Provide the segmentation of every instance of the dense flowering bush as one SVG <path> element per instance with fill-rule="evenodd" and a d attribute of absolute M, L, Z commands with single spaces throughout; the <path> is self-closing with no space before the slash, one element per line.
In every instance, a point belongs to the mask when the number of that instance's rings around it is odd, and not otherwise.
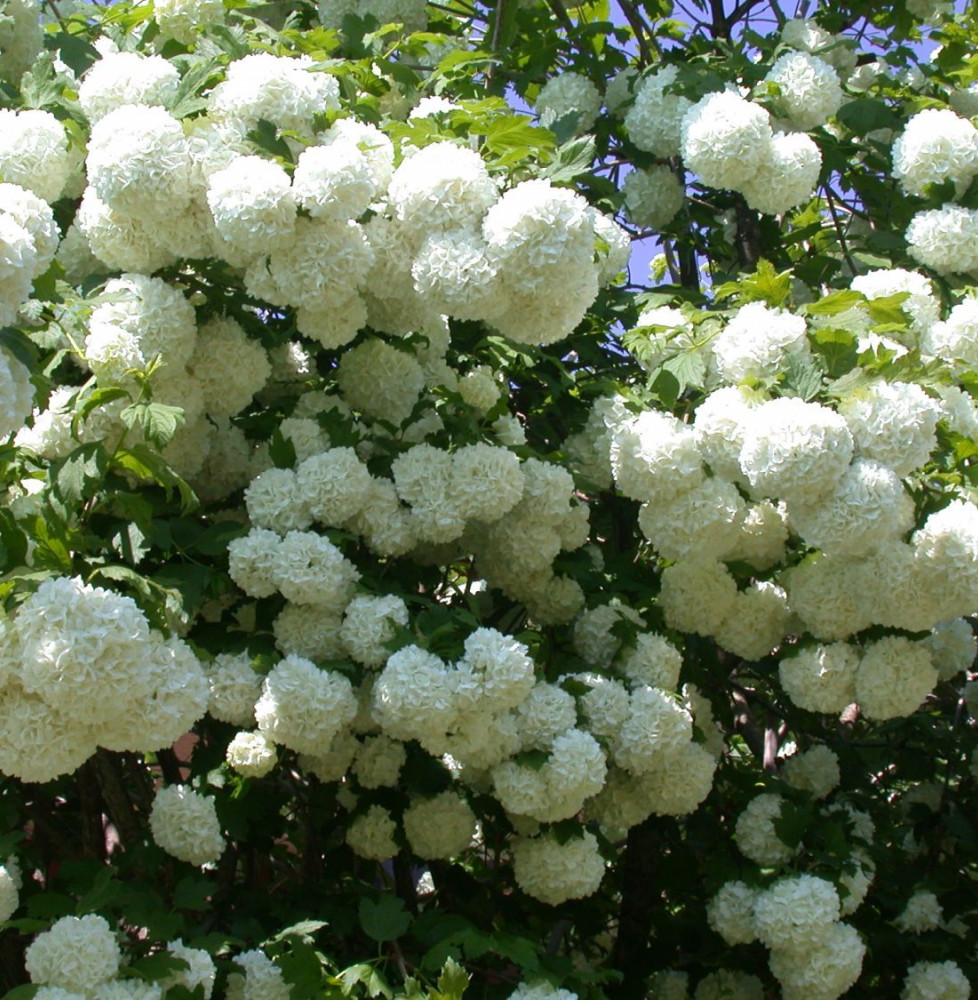
<path fill-rule="evenodd" d="M 789 20 L 777 4 L 562 3 L 371 0 L 290 4 L 176 0 L 99 5 L 0 0 L 0 859 L 0 975 L 9 1000 L 273 1000 L 354 997 L 514 1000 L 837 1000 L 966 1000 L 978 984 L 978 673 L 975 668 L 978 599 L 978 112 L 975 15 L 944 4 L 841 1 Z M 633 241 L 657 253 L 647 276 L 629 257 Z"/>

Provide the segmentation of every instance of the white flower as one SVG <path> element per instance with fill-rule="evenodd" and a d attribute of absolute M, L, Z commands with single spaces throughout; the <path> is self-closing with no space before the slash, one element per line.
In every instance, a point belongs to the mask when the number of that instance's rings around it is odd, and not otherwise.
<path fill-rule="evenodd" d="M 866 949 L 856 929 L 844 923 L 831 923 L 825 930 L 824 936 L 816 943 L 806 943 L 801 947 L 777 948 L 772 950 L 769 961 L 771 971 L 781 984 L 783 997 L 787 1000 L 834 1000 L 847 991 L 859 978 Z"/>
<path fill-rule="evenodd" d="M 452 858 L 462 853 L 469 845 L 476 831 L 477 821 L 476 815 L 466 801 L 453 791 L 447 790 L 430 799 L 414 799 L 405 811 L 402 820 L 406 836 L 413 852 L 419 857 L 427 859 Z"/>
<path fill-rule="evenodd" d="M 355 854 L 364 858 L 385 862 L 399 851 L 394 837 L 397 827 L 389 812 L 382 806 L 374 804 L 365 813 L 355 817 L 346 831 L 346 841 Z"/>
<path fill-rule="evenodd" d="M 681 147 L 681 130 L 683 119 L 693 104 L 690 100 L 678 94 L 667 93 L 667 88 L 674 83 L 678 74 L 678 67 L 674 65 L 662 66 L 654 73 L 644 78 L 634 89 L 635 97 L 631 108 L 625 115 L 625 126 L 630 139 L 641 149 L 663 158 L 679 156 Z"/>
<path fill-rule="evenodd" d="M 809 792 L 817 799 L 825 798 L 840 783 L 840 769 L 837 755 L 825 745 L 819 743 L 806 751 L 788 758 L 782 768 L 782 777 L 791 787 Z"/>
<path fill-rule="evenodd" d="M 669 166 L 658 165 L 647 169 L 635 169 L 627 175 L 622 186 L 625 202 L 626 213 L 630 221 L 639 227 L 659 230 L 668 225 L 683 206 L 685 199 L 685 189 Z"/>
<path fill-rule="evenodd" d="M 77 991 L 95 991 L 118 973 L 121 955 L 119 945 L 107 921 L 100 916 L 90 914 L 81 917 L 65 916 L 56 921 L 49 930 L 38 934 L 25 953 L 25 965 L 33 983 Z"/>
<path fill-rule="evenodd" d="M 601 95 L 596 86 L 586 77 L 570 71 L 566 71 L 549 79 L 540 90 L 534 108 L 540 118 L 540 123 L 545 126 L 550 126 L 570 115 L 576 115 L 574 134 L 580 134 L 589 131 L 596 122 L 601 106 Z"/>
<path fill-rule="evenodd" d="M 768 163 L 757 170 L 755 175 L 742 184 L 740 189 L 750 207 L 759 212 L 776 215 L 784 213 L 808 201 L 813 195 L 822 167 L 821 151 L 806 133 L 789 133 L 775 136 L 770 146 Z"/>
<path fill-rule="evenodd" d="M 895 926 L 903 933 L 919 934 L 934 930 L 940 926 L 943 920 L 943 911 L 936 895 L 932 892 L 924 890 L 917 890 L 910 898 L 904 908 L 894 921 Z"/>
<path fill-rule="evenodd" d="M 338 109 L 338 84 L 334 76 L 313 68 L 313 60 L 308 56 L 293 58 L 258 51 L 231 62 L 224 80 L 210 94 L 210 112 L 214 117 L 234 122 L 244 132 L 255 127 L 263 118 L 283 130 L 310 132 L 315 114 Z"/>
<path fill-rule="evenodd" d="M 909 716 L 916 710 L 937 683 L 937 673 L 926 645 L 902 637 L 889 636 L 872 643 L 864 650 L 856 676 L 856 696 L 861 709 L 868 718 L 880 720 Z"/>
<path fill-rule="evenodd" d="M 357 700 L 349 680 L 338 672 L 322 670 L 310 661 L 291 653 L 274 666 L 263 682 L 262 693 L 255 706 L 255 716 L 259 730 L 269 738 L 298 752 L 315 756 L 326 754 L 334 737 L 352 722 L 357 713 Z"/>
<path fill-rule="evenodd" d="M 227 763 L 238 773 L 246 777 L 261 778 L 272 771 L 277 761 L 277 753 L 274 745 L 262 732 L 238 732 L 227 747 L 225 756 Z"/>
<path fill-rule="evenodd" d="M 796 851 L 779 838 L 773 822 L 780 817 L 783 801 L 779 795 L 763 792 L 752 799 L 738 817 L 735 829 L 736 845 L 743 855 L 763 867 L 777 867 L 791 859 Z"/>
<path fill-rule="evenodd" d="M 763 403 L 751 411 L 740 455 L 741 469 L 752 487 L 767 497 L 812 502 L 832 491 L 848 466 L 853 452 L 852 436 L 843 418 L 829 408 L 792 397 L 782 397 Z"/>
<path fill-rule="evenodd" d="M 971 995 L 971 988 L 967 978 L 954 961 L 935 962 L 921 961 L 914 964 L 908 970 L 900 996 L 902 1000 L 967 1000 Z"/>
<path fill-rule="evenodd" d="M 135 52 L 114 52 L 103 56 L 88 69 L 79 87 L 78 96 L 82 109 L 93 124 L 113 110 L 127 104 L 139 104 L 147 106 L 168 107 L 176 97 L 180 81 L 177 67 L 168 60 L 158 55 L 144 56 Z"/>
<path fill-rule="evenodd" d="M 233 972 L 228 978 L 226 1000 L 288 1000 L 291 994 L 291 988 L 285 981 L 281 971 L 262 951 L 253 950 L 236 955 L 233 962 L 245 970 L 245 976 Z"/>
<path fill-rule="evenodd" d="M 497 188 L 478 152 L 446 141 L 429 145 L 407 156 L 393 174 L 387 193 L 389 204 L 396 218 L 418 233 L 477 225 L 498 196 Z"/>
<path fill-rule="evenodd" d="M 843 95 L 835 69 L 820 58 L 806 52 L 796 51 L 781 55 L 765 78 L 767 82 L 777 85 L 780 91 L 776 102 L 785 109 L 792 125 L 804 132 L 825 124 L 836 112 L 843 102 Z"/>
<path fill-rule="evenodd" d="M 31 191 L 46 202 L 54 202 L 60 197 L 68 180 L 73 161 L 68 148 L 67 134 L 59 121 L 47 111 L 35 110 L 12 111 L 4 109 L 0 111 L 0 173 L 6 182 L 19 185 Z"/>
<path fill-rule="evenodd" d="M 708 95 L 692 106 L 682 120 L 682 156 L 686 167 L 698 175 L 702 183 L 710 187 L 737 190 L 768 162 L 773 134 L 769 113 L 730 90 Z"/>
<path fill-rule="evenodd" d="M 149 818 L 150 828 L 154 841 L 170 855 L 196 866 L 216 862 L 226 847 L 216 809 L 215 798 L 201 794 L 186 785 L 171 785 L 159 788 L 154 799 Z"/>
<path fill-rule="evenodd" d="M 550 905 L 557 905 L 567 900 L 587 897 L 596 891 L 604 875 L 605 865 L 599 851 L 597 840 L 590 832 L 585 831 L 582 837 L 569 840 L 563 845 L 550 835 L 516 840 L 512 847 L 514 875 L 520 888 L 529 895 Z"/>
<path fill-rule="evenodd" d="M 754 919 L 757 935 L 768 948 L 801 948 L 819 943 L 831 925 L 840 918 L 840 904 L 838 894 L 832 883 L 812 875 L 801 875 L 782 878 L 757 895 L 754 907 Z"/>
<path fill-rule="evenodd" d="M 978 269 L 978 211 L 955 205 L 945 205 L 940 208 L 918 212 L 911 221 L 905 234 L 911 256 L 919 262 L 942 275 L 952 273 L 968 273 Z"/>
<path fill-rule="evenodd" d="M 739 880 L 727 881 L 707 904 L 707 919 L 709 924 L 724 940 L 728 945 L 747 944 L 757 939 L 757 932 L 754 919 L 754 906 L 759 893 Z"/>
<path fill-rule="evenodd" d="M 937 184 L 948 180 L 953 181 L 959 196 L 964 193 L 978 169 L 978 130 L 965 118 L 959 117 L 953 110 L 929 108 L 917 113 L 908 122 L 905 129 L 892 145 L 893 175 L 908 194 L 922 195 L 928 184 Z"/>
<path fill-rule="evenodd" d="M 860 657 L 854 648 L 845 643 L 838 642 L 830 645 L 805 648 L 782 660 L 779 669 L 780 680 L 787 694 L 796 705 L 809 711 L 838 714 L 857 699 L 855 682 Z"/>

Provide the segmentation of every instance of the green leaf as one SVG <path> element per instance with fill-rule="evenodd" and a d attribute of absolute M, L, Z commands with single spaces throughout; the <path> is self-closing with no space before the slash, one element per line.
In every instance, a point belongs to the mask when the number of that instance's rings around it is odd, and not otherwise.
<path fill-rule="evenodd" d="M 367 963 L 359 963 L 344 970 L 331 981 L 340 986 L 344 995 L 349 995 L 357 985 L 363 985 L 369 997 L 383 996 L 389 1000 L 393 996 L 393 992 L 383 976 L 374 966 Z"/>
<path fill-rule="evenodd" d="M 814 332 L 812 339 L 815 353 L 821 361 L 829 377 L 838 378 L 855 367 L 857 362 L 858 349 L 856 336 L 847 330 L 831 329 L 822 329 Z"/>
<path fill-rule="evenodd" d="M 411 924 L 411 915 L 406 910 L 403 901 L 395 895 L 387 894 L 381 896 L 375 901 L 365 898 L 361 900 L 358 910 L 360 924 L 365 933 L 374 940 L 381 942 L 395 939 L 403 935 Z"/>
<path fill-rule="evenodd" d="M 79 77 L 92 65 L 101 58 L 99 53 L 91 43 L 81 36 L 61 31 L 45 37 L 45 45 L 47 49 L 57 52 L 61 61 L 71 68 L 74 73 Z"/>
<path fill-rule="evenodd" d="M 189 964 L 186 960 L 165 952 L 157 952 L 157 953 L 141 958 L 129 964 L 126 968 L 145 982 L 157 982 L 167 979 L 172 975 L 189 969 Z"/>
<path fill-rule="evenodd" d="M 849 290 L 840 290 L 831 293 L 815 302 L 807 304 L 803 307 L 803 312 L 808 315 L 835 315 L 846 310 L 864 305 L 867 297 L 857 291 Z"/>
<path fill-rule="evenodd" d="M 42 987 L 37 984 L 26 984 L 14 988 L 4 994 L 3 1000 L 31 1000 Z"/>
<path fill-rule="evenodd" d="M 31 371 L 35 371 L 39 366 L 39 352 L 31 340 L 22 332 L 11 327 L 1 327 L 0 332 L 0 346 L 5 347 L 14 358 Z"/>
<path fill-rule="evenodd" d="M 210 906 L 210 898 L 214 892 L 214 886 L 210 881 L 197 879 L 191 876 L 180 879 L 175 888 L 173 895 L 173 905 L 176 909 L 196 911 L 206 911 Z"/>
<path fill-rule="evenodd" d="M 296 923 L 285 928 L 267 940 L 266 944 L 270 945 L 283 942 L 290 938 L 296 938 L 304 941 L 311 942 L 319 931 L 328 926 L 328 921 L 307 919 Z"/>
<path fill-rule="evenodd" d="M 460 1000 L 468 985 L 471 975 L 457 962 L 450 956 L 446 961 L 442 971 L 437 981 L 437 987 L 440 994 L 448 1000 Z"/>
<path fill-rule="evenodd" d="M 786 359 L 781 384 L 782 394 L 809 401 L 818 394 L 822 386 L 823 373 L 819 367 L 806 359 L 791 353 Z"/>
<path fill-rule="evenodd" d="M 184 514 L 197 507 L 199 502 L 191 487 L 176 474 L 161 456 L 140 443 L 129 449 L 119 449 L 111 458 L 111 467 L 130 473 L 140 479 L 152 482 L 164 488 L 170 496 L 175 489 L 179 494 Z"/>
<path fill-rule="evenodd" d="M 131 429 L 139 427 L 145 438 L 161 449 L 171 441 L 177 429 L 185 423 L 185 414 L 183 408 L 157 402 L 138 401 L 124 408 L 119 415 L 126 427 Z"/>
<path fill-rule="evenodd" d="M 588 135 L 572 139 L 557 148 L 554 160 L 542 174 L 556 184 L 570 184 L 589 171 L 594 162 L 596 153 L 595 142 L 592 136 Z"/>
<path fill-rule="evenodd" d="M 901 292 L 896 294 L 867 300 L 865 306 L 873 322 L 877 327 L 885 325 L 905 330 L 908 324 L 907 316 L 902 307 L 910 294 L 906 292 Z"/>
<path fill-rule="evenodd" d="M 77 425 L 84 422 L 94 410 L 109 403 L 122 398 L 131 398 L 130 393 L 124 388 L 117 386 L 108 386 L 94 389 L 85 396 L 81 405 L 77 410 L 73 418 L 73 431 L 77 432 Z"/>
<path fill-rule="evenodd" d="M 100 441 L 80 446 L 63 459 L 51 465 L 49 473 L 53 493 L 68 508 L 78 505 L 103 483 L 108 464 L 108 457 Z"/>
<path fill-rule="evenodd" d="M 276 126 L 268 120 L 260 119 L 255 128 L 247 133 L 247 139 L 260 150 L 269 153 L 273 157 L 289 164 L 293 162 L 292 152 L 284 139 L 280 137 Z"/>
<path fill-rule="evenodd" d="M 3 572 L 9 572 L 18 567 L 25 565 L 28 551 L 28 540 L 26 535 L 17 523 L 11 512 L 6 508 L 0 508 L 0 566 Z"/>
<path fill-rule="evenodd" d="M 881 129 L 900 129 L 899 119 L 881 99 L 862 97 L 843 105 L 835 116 L 849 129 L 859 135 L 864 135 L 869 132 Z"/>

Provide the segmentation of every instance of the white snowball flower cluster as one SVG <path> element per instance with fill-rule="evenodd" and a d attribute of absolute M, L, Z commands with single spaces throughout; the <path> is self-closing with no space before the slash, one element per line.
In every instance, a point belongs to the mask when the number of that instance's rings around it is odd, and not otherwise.
<path fill-rule="evenodd" d="M 83 111 L 93 125 L 110 112 L 125 105 L 167 108 L 175 101 L 180 81 L 177 67 L 162 56 L 154 55 L 147 56 L 134 52 L 114 52 L 105 54 L 88 69 L 79 86 L 78 97 Z"/>
<path fill-rule="evenodd" d="M 970 983 L 958 965 L 952 961 L 936 962 L 920 961 L 909 967 L 900 996 L 901 1000 L 967 1000 L 971 995 Z"/>
<path fill-rule="evenodd" d="M 233 973 L 228 977 L 226 1000 L 288 1000 L 291 994 L 291 987 L 287 984 L 279 967 L 261 951 L 257 949 L 241 953 L 234 958 L 233 963 L 244 970 L 244 975 Z"/>
<path fill-rule="evenodd" d="M 757 932 L 754 915 L 754 908 L 759 892 L 736 879 L 725 883 L 710 900 L 707 906 L 707 919 L 710 927 L 718 933 L 728 945 L 747 944 L 757 939 Z"/>
<path fill-rule="evenodd" d="M 854 648 L 845 643 L 834 643 L 829 645 L 804 648 L 782 660 L 779 666 L 779 673 L 782 686 L 796 705 L 809 711 L 838 714 L 856 700 L 855 681 L 860 658 Z"/>
<path fill-rule="evenodd" d="M 458 537 L 470 520 L 492 525 L 510 512 L 522 499 L 527 480 L 516 455 L 506 449 L 481 443 L 464 446 L 451 454 L 424 443 L 417 445 L 396 458 L 392 466 L 395 485 L 399 498 L 411 508 L 420 539 L 431 542 L 446 542 Z"/>
<path fill-rule="evenodd" d="M 940 412 L 938 404 L 917 384 L 905 382 L 878 382 L 842 400 L 839 405 L 839 413 L 844 417 L 852 435 L 856 455 L 881 463 L 900 477 L 908 475 L 926 462 L 936 445 L 936 427 Z"/>
<path fill-rule="evenodd" d="M 893 174 L 907 193 L 922 195 L 927 185 L 950 181 L 954 183 L 958 195 L 963 194 L 978 171 L 978 130 L 965 118 L 960 117 L 951 109 L 924 109 L 912 117 L 892 146 Z"/>
<path fill-rule="evenodd" d="M 845 419 L 827 407 L 792 397 L 781 397 L 761 404 L 751 411 L 740 456 L 741 468 L 750 485 L 764 496 L 811 503 L 833 491 L 853 456 L 853 439 Z"/>
<path fill-rule="evenodd" d="M 30 372 L 24 365 L 5 350 L 0 350 L 0 413 L 0 437 L 5 438 L 22 430 L 27 419 L 31 415 L 34 399 L 34 387 L 30 380 Z"/>
<path fill-rule="evenodd" d="M 19 308 L 29 298 L 34 280 L 46 271 L 54 258 L 60 234 L 49 205 L 31 191 L 12 183 L 0 183 L 0 325 L 11 325 L 15 323 Z"/>
<path fill-rule="evenodd" d="M 167 949 L 172 956 L 183 960 L 188 964 L 188 968 L 180 970 L 172 974 L 162 984 L 166 990 L 179 984 L 192 992 L 198 986 L 202 986 L 204 1000 L 210 1000 L 214 989 L 217 971 L 213 960 L 207 952 L 199 948 L 187 947 L 180 938 L 168 942 Z"/>
<path fill-rule="evenodd" d="M 838 110 L 844 99 L 838 76 L 832 66 L 818 56 L 802 51 L 787 52 L 778 58 L 765 78 L 766 82 L 776 85 L 779 91 L 776 101 L 779 108 L 783 108 L 793 127 L 802 131 L 808 131 L 825 124 Z"/>
<path fill-rule="evenodd" d="M 721 969 L 706 976 L 699 982 L 693 995 L 693 1000 L 764 1000 L 764 986 L 760 979 L 753 975 L 736 970 Z"/>
<path fill-rule="evenodd" d="M 550 905 L 558 905 L 566 900 L 584 898 L 596 891 L 604 875 L 605 866 L 595 836 L 586 830 L 582 836 L 562 844 L 550 835 L 518 839 L 512 845 L 514 875 L 520 888 L 529 895 Z"/>
<path fill-rule="evenodd" d="M 394 856 L 399 850 L 394 838 L 397 831 L 397 824 L 388 811 L 381 805 L 375 804 L 370 806 L 366 812 L 355 817 L 348 826 L 346 833 L 347 844 L 358 856 L 372 860 L 385 861 Z"/>
<path fill-rule="evenodd" d="M 940 303 L 934 292 L 931 282 L 921 273 L 900 268 L 872 271 L 853 277 L 850 288 L 861 293 L 871 300 L 902 294 L 906 296 L 900 306 L 910 321 L 910 338 L 898 332 L 890 332 L 890 336 L 910 346 L 916 346 L 917 342 L 925 343 L 929 333 L 940 317 Z"/>
<path fill-rule="evenodd" d="M 952 620 L 938 623 L 924 641 L 941 680 L 951 680 L 964 671 L 972 670 L 978 648 L 978 640 L 968 620 L 964 618 L 957 618 Z"/>
<path fill-rule="evenodd" d="M 0 75 L 16 85 L 24 73 L 32 67 L 37 56 L 41 52 L 43 36 L 40 21 L 41 4 L 37 0 L 7 0 L 4 6 L 4 18 L 0 26 Z"/>
<path fill-rule="evenodd" d="M 784 369 L 790 358 L 802 360 L 810 357 L 804 318 L 780 309 L 773 309 L 762 303 L 756 302 L 742 306 L 713 341 L 713 353 L 719 375 L 727 382 L 734 384 L 749 378 L 762 378 L 775 375 Z"/>
<path fill-rule="evenodd" d="M 690 108 L 682 122 L 682 155 L 685 165 L 699 176 L 702 182 L 710 187 L 737 190 L 750 179 L 757 168 L 768 160 L 773 134 L 770 116 L 763 108 L 730 91 L 720 91 L 706 96 Z"/>
<path fill-rule="evenodd" d="M 224 18 L 224 8 L 221 0 L 154 0 L 154 18 L 159 26 L 161 35 L 166 38 L 172 38 L 187 45 L 193 45 L 198 35 L 209 27 L 222 22 Z"/>
<path fill-rule="evenodd" d="M 377 668 L 383 665 L 390 653 L 386 646 L 395 636 L 396 629 L 407 627 L 409 618 L 407 606 L 401 598 L 391 595 L 378 596 L 362 595 L 354 598 L 346 607 L 339 637 L 350 657 L 369 668 Z"/>
<path fill-rule="evenodd" d="M 110 926 L 103 917 L 90 914 L 81 917 L 65 916 L 56 921 L 49 930 L 38 934 L 25 953 L 25 965 L 32 983 L 77 992 L 97 991 L 118 973 L 121 959 L 119 944 Z"/>
<path fill-rule="evenodd" d="M 577 994 L 567 990 L 556 988 L 546 981 L 536 983 L 522 983 L 509 995 L 508 1000 L 578 1000 Z"/>
<path fill-rule="evenodd" d="M 216 862 L 226 847 L 216 809 L 215 798 L 196 792 L 187 785 L 169 785 L 159 789 L 154 798 L 149 819 L 150 828 L 154 841 L 165 851 L 172 856 L 196 866 Z"/>
<path fill-rule="evenodd" d="M 784 213 L 810 197 L 821 168 L 821 155 L 816 145 L 804 133 L 774 135 L 772 119 L 766 110 L 729 90 L 708 95 L 691 107 L 682 121 L 682 156 L 687 167 L 698 175 L 703 183 L 711 187 L 740 191 L 754 209 L 771 214 Z M 818 64 L 831 76 L 841 97 L 834 71 L 815 57 L 795 52 L 782 57 L 786 65 L 801 62 L 797 73 L 788 72 L 784 82 L 797 99 L 792 105 L 803 118 L 812 82 L 812 67 Z M 831 106 L 820 97 L 814 108 L 819 116 Z"/>
<path fill-rule="evenodd" d="M 272 771 L 277 761 L 277 753 L 274 745 L 262 732 L 238 732 L 226 749 L 226 761 L 233 770 L 245 777 L 260 778 Z"/>
<path fill-rule="evenodd" d="M 798 948 L 776 948 L 771 951 L 769 962 L 771 971 L 781 983 L 783 1000 L 835 1000 L 851 988 L 861 973 L 866 947 L 854 927 L 841 922 L 827 924 L 823 935 L 816 944 Z"/>
<path fill-rule="evenodd" d="M 415 855 L 425 859 L 452 858 L 462 853 L 469 845 L 476 831 L 477 817 L 467 802 L 455 792 L 447 790 L 432 798 L 413 800 L 403 814 L 402 821 L 406 837 Z"/>
<path fill-rule="evenodd" d="M 601 95 L 596 86 L 588 79 L 580 74 L 569 71 L 565 71 L 547 81 L 541 89 L 534 104 L 534 109 L 537 113 L 543 126 L 549 126 L 570 115 L 576 116 L 575 133 L 579 134 L 589 131 L 596 122 L 601 106 Z"/>
<path fill-rule="evenodd" d="M 67 135 L 61 123 L 49 112 L 38 110 L 15 111 L 0 109 L 0 175 L 8 182 L 22 186 L 46 202 L 54 202 L 62 195 L 74 162 L 69 152 Z"/>
<path fill-rule="evenodd" d="M 978 363 L 978 299 L 968 297 L 954 306 L 945 320 L 934 323 L 930 329 L 924 345 L 928 352 L 951 364 L 960 370 L 969 369 Z"/>
<path fill-rule="evenodd" d="M 8 681 L 0 716 L 0 769 L 28 781 L 44 781 L 74 770 L 96 750 L 96 743 L 109 749 L 151 751 L 172 743 L 202 716 L 207 706 L 207 684 L 201 665 L 187 645 L 175 637 L 167 640 L 151 630 L 144 615 L 130 598 L 84 583 L 78 578 L 57 577 L 45 581 L 20 606 L 6 633 Z"/>
<path fill-rule="evenodd" d="M 637 226 L 657 230 L 666 227 L 681 209 L 685 200 L 685 191 L 678 178 L 668 166 L 658 165 L 647 169 L 635 169 L 628 174 L 622 186 L 627 217 Z"/>
<path fill-rule="evenodd" d="M 194 309 L 182 293 L 161 279 L 138 274 L 127 274 L 107 282 L 105 292 L 110 298 L 96 307 L 92 314 L 84 347 L 86 360 L 102 384 L 129 382 L 128 369 L 145 369 L 155 357 L 179 373 L 191 358 L 196 344 L 197 330 Z"/>
<path fill-rule="evenodd" d="M 786 21 L 781 32 L 781 42 L 795 49 L 815 55 L 835 68 L 844 78 L 856 67 L 857 55 L 851 40 L 839 35 L 833 35 L 811 19 L 792 18 Z"/>
<path fill-rule="evenodd" d="M 919 934 L 934 930 L 943 923 L 943 911 L 937 896 L 932 892 L 925 890 L 917 890 L 909 899 L 906 905 L 894 922 L 895 926 L 903 933 Z"/>
<path fill-rule="evenodd" d="M 738 848 L 744 856 L 763 867 L 777 867 L 790 860 L 796 850 L 786 844 L 777 834 L 774 823 L 780 816 L 784 799 L 774 793 L 761 793 L 751 800 L 738 817 L 735 829 L 735 837 Z"/>
<path fill-rule="evenodd" d="M 316 114 L 339 108 L 337 81 L 330 75 L 314 68 L 313 60 L 307 56 L 292 58 L 259 51 L 231 62 L 225 80 L 211 91 L 209 109 L 214 118 L 231 122 L 244 132 L 255 127 L 261 119 L 271 122 L 280 129 L 309 133 Z"/>
<path fill-rule="evenodd" d="M 865 647 L 856 675 L 856 696 L 863 713 L 871 719 L 882 720 L 912 715 L 937 683 L 937 671 L 933 664 L 930 653 L 925 645 L 899 636 L 888 636 Z"/>
<path fill-rule="evenodd" d="M 276 664 L 263 681 L 262 692 L 255 706 L 255 716 L 259 730 L 265 737 L 300 753 L 321 757 L 327 753 L 335 736 L 352 722 L 357 713 L 357 701 L 349 680 L 335 671 L 322 670 L 310 661 L 291 653 Z"/>
<path fill-rule="evenodd" d="M 953 273 L 968 273 L 978 270 L 978 211 L 955 205 L 945 205 L 940 208 L 918 212 L 911 221 L 905 234 L 911 256 L 920 263 L 942 275 Z"/>
<path fill-rule="evenodd" d="M 261 691 L 262 676 L 253 669 L 251 656 L 246 653 L 237 654 L 221 653 L 206 668 L 209 689 L 208 712 L 214 718 L 238 727 L 245 727 L 254 722 L 254 705 Z"/>
<path fill-rule="evenodd" d="M 806 751 L 795 755 L 787 759 L 782 768 L 782 776 L 788 785 L 797 789 L 807 791 L 816 799 L 825 798 L 840 783 L 840 769 L 837 755 L 825 745 L 819 744 Z"/>
<path fill-rule="evenodd" d="M 641 149 L 663 158 L 679 156 L 681 146 L 681 130 L 683 120 L 693 103 L 682 95 L 669 92 L 668 88 L 675 83 L 679 69 L 674 65 L 666 65 L 642 79 L 635 88 L 634 102 L 624 117 L 625 126 L 632 141 Z"/>

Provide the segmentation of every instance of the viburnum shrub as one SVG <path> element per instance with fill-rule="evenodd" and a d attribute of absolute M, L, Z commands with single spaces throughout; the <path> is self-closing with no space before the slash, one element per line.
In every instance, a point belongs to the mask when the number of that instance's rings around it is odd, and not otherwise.
<path fill-rule="evenodd" d="M 0 0 L 0 976 L 8 1000 L 306 1000 L 374 997 L 509 1000 L 966 1000 L 978 982 L 978 184 L 978 15 L 929 0 L 844 0 L 791 10 L 769 1 L 324 0 L 312 2 Z"/>

